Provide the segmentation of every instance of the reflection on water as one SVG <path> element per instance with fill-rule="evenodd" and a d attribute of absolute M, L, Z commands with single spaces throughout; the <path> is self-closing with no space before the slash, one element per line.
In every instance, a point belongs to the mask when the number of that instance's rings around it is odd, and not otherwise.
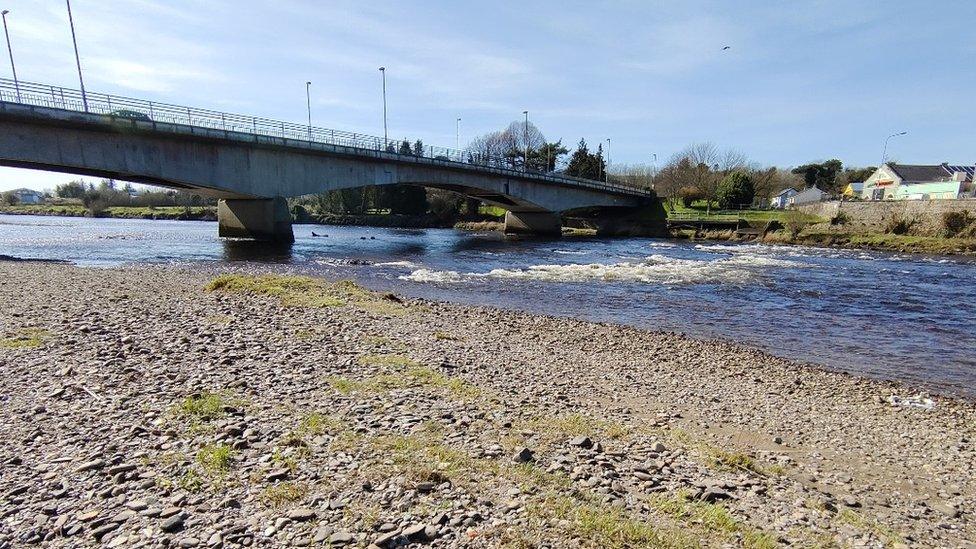
<path fill-rule="evenodd" d="M 282 243 L 258 242 L 246 240 L 227 239 L 220 242 L 223 249 L 223 260 L 230 262 L 248 261 L 272 263 L 291 263 L 293 259 L 293 243 Z"/>
<path fill-rule="evenodd" d="M 244 264 L 260 269 L 356 279 L 372 287 L 413 296 L 495 306 L 730 339 L 763 347 L 777 354 L 866 375 L 924 383 L 961 394 L 976 395 L 976 343 L 971 320 L 976 317 L 976 264 L 968 258 L 909 256 L 820 248 L 688 243 L 650 239 L 607 239 L 505 240 L 501 235 L 439 230 L 397 229 L 296 225 L 296 243 L 286 246 L 218 240 L 215 223 L 0 216 L 0 256 L 69 260 L 80 265 L 103 266 L 131 263 Z"/>

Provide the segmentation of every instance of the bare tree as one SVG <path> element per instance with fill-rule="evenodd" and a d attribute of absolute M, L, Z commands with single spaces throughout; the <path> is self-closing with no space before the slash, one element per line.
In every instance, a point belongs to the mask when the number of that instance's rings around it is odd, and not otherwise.
<path fill-rule="evenodd" d="M 652 166 L 645 164 L 621 164 L 613 166 L 610 172 L 610 178 L 616 183 L 633 187 L 650 189 L 654 188 L 654 184 L 656 169 Z"/>
<path fill-rule="evenodd" d="M 717 191 L 721 178 L 715 173 L 719 168 L 720 155 L 714 144 L 708 142 L 691 144 L 680 154 L 690 163 L 690 172 L 688 176 L 688 184 L 696 188 L 706 200 L 706 214 L 710 213 L 711 204 L 716 201 Z"/>
<path fill-rule="evenodd" d="M 685 158 L 681 153 L 675 153 L 663 167 L 659 170 L 654 179 L 654 188 L 659 197 L 663 197 L 670 211 L 674 211 L 680 196 L 680 190 L 687 184 L 688 178 L 687 170 L 685 168 L 688 164 L 684 162 Z"/>

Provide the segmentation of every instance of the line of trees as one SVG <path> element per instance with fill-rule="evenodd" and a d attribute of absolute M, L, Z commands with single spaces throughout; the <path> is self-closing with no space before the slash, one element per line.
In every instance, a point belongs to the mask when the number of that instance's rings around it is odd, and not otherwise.
<path fill-rule="evenodd" d="M 110 207 L 180 207 L 213 206 L 217 203 L 215 199 L 178 190 L 165 190 L 145 189 L 137 192 L 128 182 L 120 188 L 115 180 L 103 179 L 97 185 L 78 180 L 56 185 L 54 193 L 58 198 L 69 200 L 78 200 L 87 208 L 92 215 L 97 215 Z"/>
<path fill-rule="evenodd" d="M 849 183 L 864 181 L 875 171 L 875 167 L 845 168 L 840 160 L 833 159 L 817 163 L 810 163 L 790 169 L 775 167 L 764 167 L 749 161 L 745 155 L 733 149 L 721 149 L 710 143 L 695 143 L 676 153 L 658 170 L 646 165 L 616 166 L 609 178 L 612 183 L 643 187 L 652 187 L 672 210 L 680 201 L 687 206 L 699 201 L 705 202 L 706 212 L 714 206 L 724 209 L 737 209 L 766 204 L 779 192 L 789 186 L 800 190 L 814 185 L 831 194 L 840 194 Z"/>

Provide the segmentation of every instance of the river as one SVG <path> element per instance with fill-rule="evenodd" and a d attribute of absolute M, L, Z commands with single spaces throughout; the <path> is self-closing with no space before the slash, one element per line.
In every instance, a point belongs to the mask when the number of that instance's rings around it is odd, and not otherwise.
<path fill-rule="evenodd" d="M 780 356 L 816 363 L 840 371 L 912 383 L 946 393 L 976 398 L 976 261 L 970 258 L 921 256 L 822 248 L 688 242 L 641 238 L 613 239 L 592 238 L 509 241 L 494 233 L 468 233 L 451 230 L 407 230 L 309 225 L 295 225 L 296 243 L 287 250 L 219 240 L 214 222 L 121 220 L 0 215 L 0 254 L 21 258 L 65 260 L 82 266 L 99 267 L 147 263 L 260 265 L 265 268 L 355 279 L 375 289 L 392 290 L 405 295 L 472 304 L 481 304 L 726 339 L 758 346 Z"/>

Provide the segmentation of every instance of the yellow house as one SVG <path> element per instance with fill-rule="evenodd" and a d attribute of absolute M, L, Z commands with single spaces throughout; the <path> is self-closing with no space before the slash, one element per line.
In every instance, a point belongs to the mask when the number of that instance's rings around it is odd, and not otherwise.
<path fill-rule="evenodd" d="M 847 185 L 844 189 L 842 193 L 842 197 L 848 199 L 856 197 L 860 198 L 864 187 L 864 183 L 860 182 L 852 182 Z"/>

